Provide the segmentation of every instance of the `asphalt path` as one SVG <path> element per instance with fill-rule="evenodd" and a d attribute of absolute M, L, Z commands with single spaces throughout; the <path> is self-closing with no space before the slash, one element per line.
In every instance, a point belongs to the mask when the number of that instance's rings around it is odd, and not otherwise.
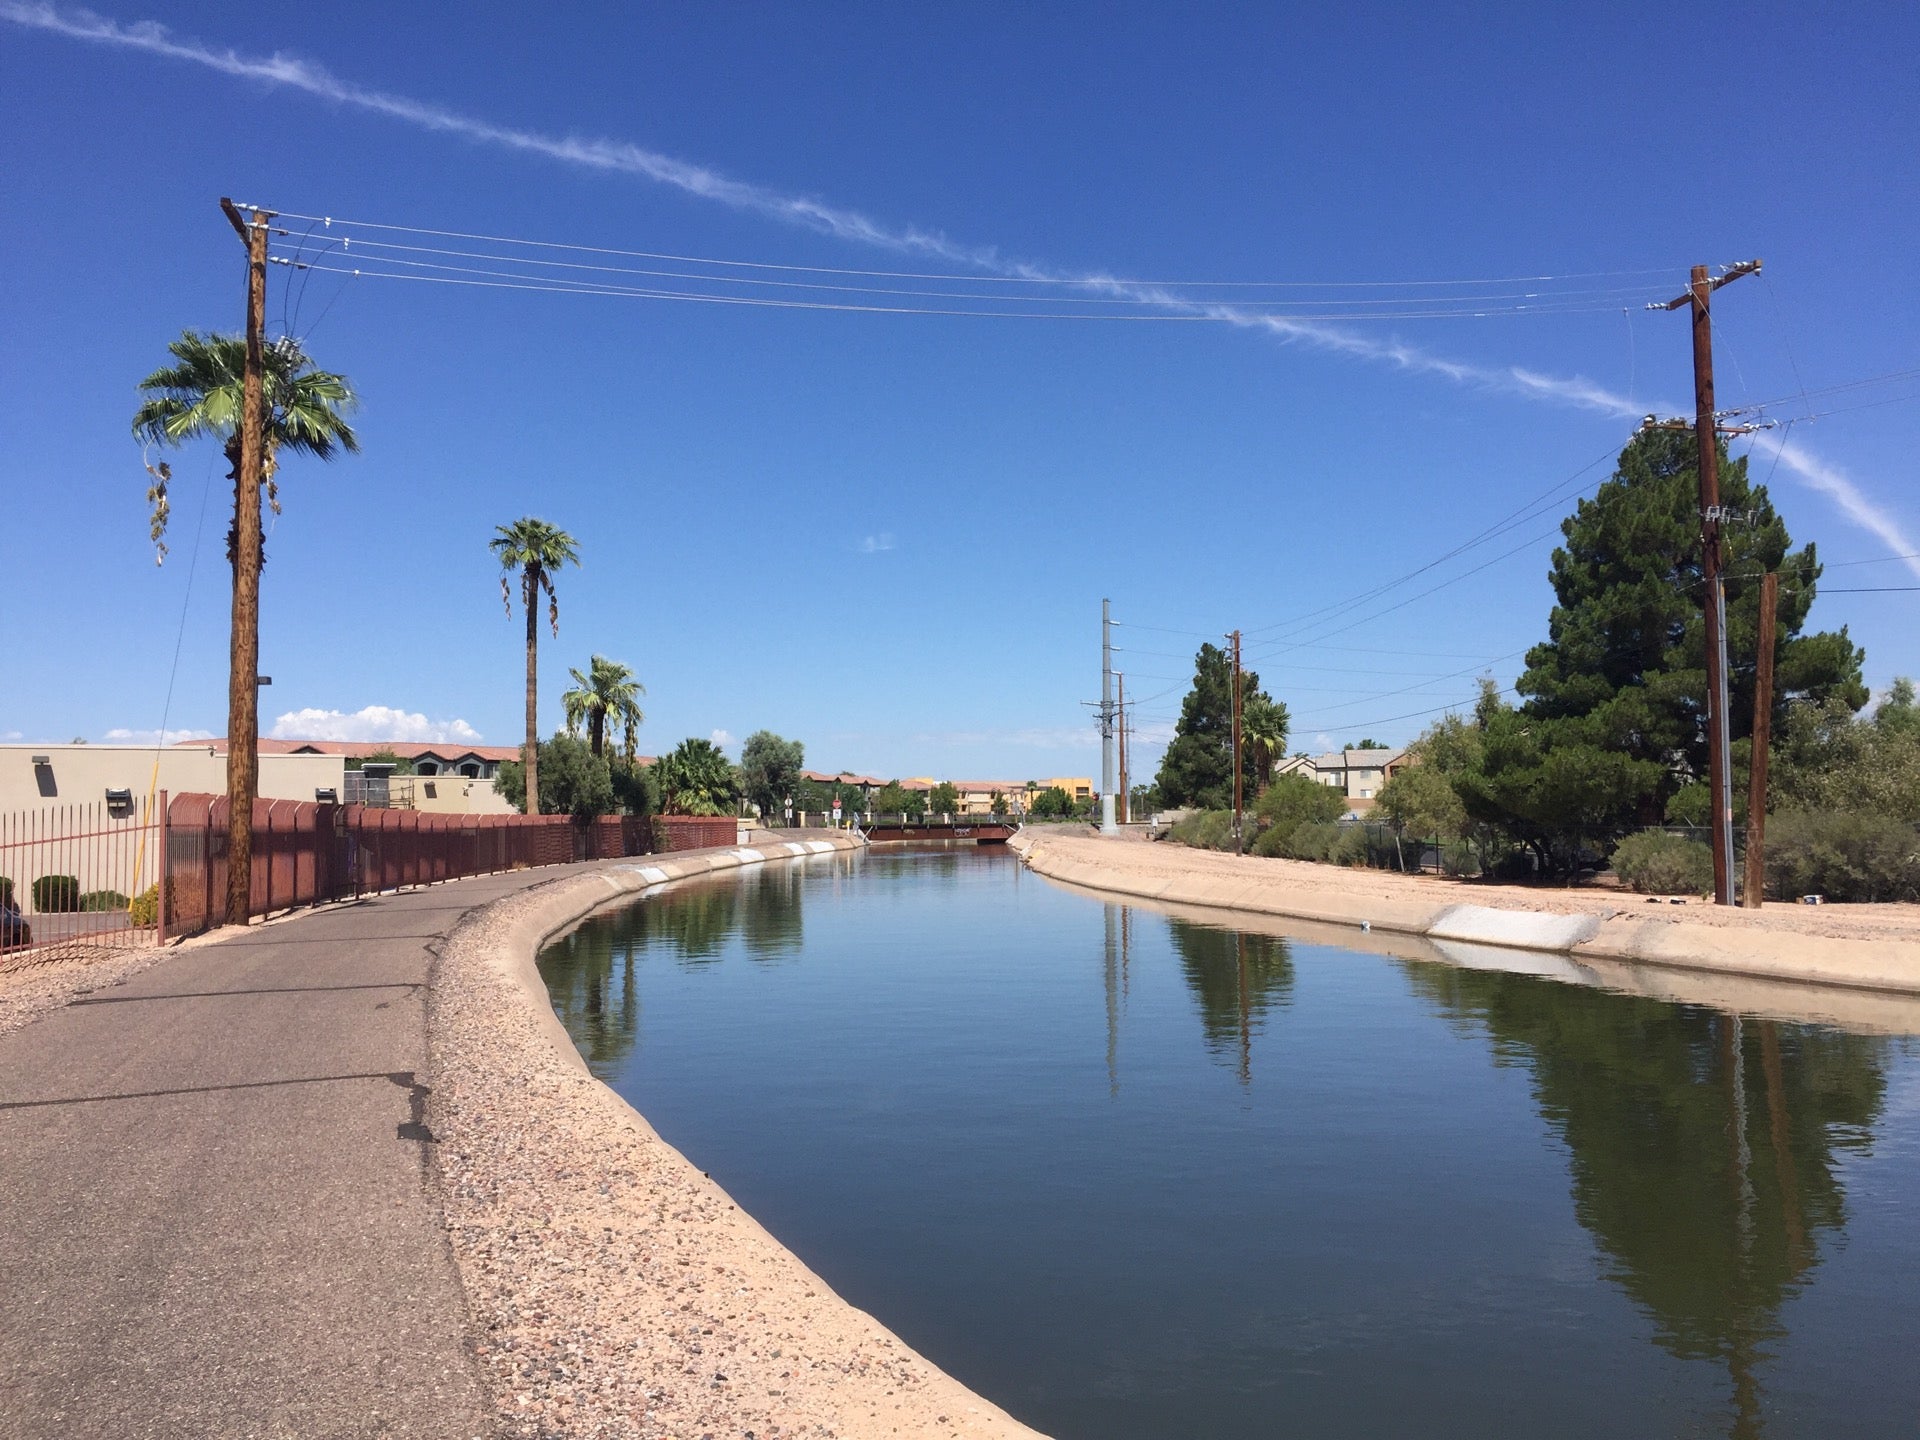
<path fill-rule="evenodd" d="M 447 1437 L 456 1440 L 495 1433 L 470 1346 L 465 1303 L 428 1179 L 426 989 L 435 946 L 470 908 L 581 868 L 568 866 L 479 878 L 337 906 L 184 950 L 119 986 L 88 994 L 0 1041 L 0 1431 L 13 1440 L 88 1437 Z"/>

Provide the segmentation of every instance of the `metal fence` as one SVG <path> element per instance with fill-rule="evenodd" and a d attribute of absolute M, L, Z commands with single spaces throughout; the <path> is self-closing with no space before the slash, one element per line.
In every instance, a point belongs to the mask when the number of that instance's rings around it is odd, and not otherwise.
<path fill-rule="evenodd" d="M 86 950 L 152 943 L 158 933 L 157 880 L 161 846 L 157 807 L 128 796 L 107 801 L 64 805 L 0 815 L 0 967 L 51 959 Z"/>
<path fill-rule="evenodd" d="M 224 796 L 161 793 L 154 806 L 138 800 L 52 807 L 0 816 L 0 965 L 14 966 L 100 947 L 149 944 L 203 930 L 223 921 L 228 897 L 228 803 Z M 505 870 L 649 853 L 655 846 L 655 824 L 642 817 L 602 817 L 582 824 L 566 816 L 440 814 L 323 802 L 263 800 L 254 804 L 249 892 L 252 915 Z M 733 821 L 685 823 L 669 842 L 670 824 L 658 821 L 661 841 L 677 849 L 734 841 Z"/>

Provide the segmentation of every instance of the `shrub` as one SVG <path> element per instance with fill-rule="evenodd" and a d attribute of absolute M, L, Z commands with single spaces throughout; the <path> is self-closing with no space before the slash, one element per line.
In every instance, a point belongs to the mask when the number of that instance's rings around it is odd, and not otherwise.
<path fill-rule="evenodd" d="M 1259 797 L 1253 807 L 1254 816 L 1265 826 L 1286 835 L 1303 822 L 1329 822 L 1338 819 L 1349 807 L 1343 791 L 1296 773 L 1290 773 L 1276 778 Z"/>
<path fill-rule="evenodd" d="M 103 913 L 128 909 L 129 903 L 128 897 L 114 890 L 107 889 L 87 892 L 80 896 L 77 908 L 83 912 Z"/>
<path fill-rule="evenodd" d="M 11 903 L 14 897 L 14 883 L 10 877 L 0 875 L 0 905 Z"/>
<path fill-rule="evenodd" d="M 1369 859 L 1369 842 L 1363 827 L 1342 825 L 1330 821 L 1308 820 L 1297 823 L 1289 830 L 1274 828 L 1262 834 L 1253 846 L 1256 854 L 1343 865 L 1365 865 Z"/>
<path fill-rule="evenodd" d="M 1632 834 L 1620 842 L 1612 857 L 1612 869 L 1622 882 L 1640 894 L 1701 894 L 1713 889 L 1713 863 L 1711 847 L 1701 842 L 1655 829 Z"/>
<path fill-rule="evenodd" d="M 159 883 L 155 882 L 127 903 L 130 921 L 135 927 L 143 928 L 157 925 L 159 917 Z M 173 914 L 173 892 L 170 878 L 168 884 L 168 913 Z"/>
<path fill-rule="evenodd" d="M 1188 817 L 1176 823 L 1167 837 L 1177 843 L 1192 847 L 1216 850 L 1232 850 L 1231 834 L 1232 814 L 1231 810 L 1208 810 Z"/>
<path fill-rule="evenodd" d="M 42 913 L 72 912 L 79 907 L 80 893 L 78 877 L 70 875 L 45 875 L 34 881 L 30 889 L 35 910 Z"/>
<path fill-rule="evenodd" d="M 1439 860 L 1441 868 L 1446 874 L 1456 877 L 1468 877 L 1479 873 L 1478 859 L 1472 845 L 1464 839 L 1456 839 L 1446 842 L 1440 851 Z"/>
<path fill-rule="evenodd" d="M 1766 838 L 1766 872 L 1769 891 L 1785 900 L 1816 892 L 1836 901 L 1887 901 L 1920 899 L 1920 835 L 1912 824 L 1883 815 L 1838 811 L 1786 811 L 1770 817 Z"/>

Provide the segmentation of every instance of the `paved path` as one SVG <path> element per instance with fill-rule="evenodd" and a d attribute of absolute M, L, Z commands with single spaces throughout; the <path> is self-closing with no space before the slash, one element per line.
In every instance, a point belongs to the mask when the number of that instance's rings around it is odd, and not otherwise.
<path fill-rule="evenodd" d="M 489 1409 L 467 1347 L 464 1298 L 426 1184 L 426 1137 L 420 1124 L 426 1054 L 425 1007 L 431 949 L 470 908 L 581 867 L 553 867 L 371 898 L 184 951 L 119 986 L 80 999 L 0 1042 L 0 1429 L 12 1440 L 88 1437 L 473 1437 L 492 1433 Z"/>

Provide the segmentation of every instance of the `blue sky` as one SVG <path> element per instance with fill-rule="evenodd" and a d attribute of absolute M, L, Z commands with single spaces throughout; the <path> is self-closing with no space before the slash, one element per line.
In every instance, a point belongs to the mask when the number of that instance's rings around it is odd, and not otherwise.
<path fill-rule="evenodd" d="M 1508 683 L 1545 626 L 1553 526 L 1648 411 L 1691 407 L 1686 320 L 1639 308 L 1680 291 L 1692 262 L 1767 261 L 1716 302 L 1721 404 L 1783 399 L 1757 465 L 1798 541 L 1819 541 L 1830 588 L 1920 584 L 1920 504 L 1913 483 L 1920 378 L 1878 380 L 1920 367 L 1915 54 L 1920 20 L 1907 6 L 1863 6 L 1842 23 L 1780 5 L 1725 16 L 1652 7 L 1247 12 L 1247 7 L 589 7 L 70 7 L 0 2 L 0 320 L 8 667 L 0 734 L 53 741 L 159 727 L 207 732 L 224 728 L 227 589 L 221 480 L 210 445 L 178 454 L 171 558 L 152 565 L 132 389 L 183 327 L 237 327 L 244 277 L 218 196 L 347 220 L 810 269 L 729 273 L 873 289 L 970 294 L 1016 277 L 1315 283 L 1305 288 L 1178 290 L 1186 298 L 1311 300 L 1340 320 L 1196 319 L 1161 286 L 1042 285 L 1028 314 L 1151 314 L 1141 323 L 754 307 L 308 275 L 304 298 L 272 290 L 268 313 L 359 386 L 364 455 L 327 466 L 289 459 L 265 577 L 263 725 L 300 730 L 519 738 L 521 626 L 503 616 L 487 539 L 495 524 L 533 512 L 574 532 L 586 565 L 561 577 L 561 637 L 542 645 L 544 717 L 557 725 L 566 667 L 600 651 L 632 665 L 649 689 L 643 749 L 765 727 L 805 740 L 813 765 L 969 777 L 1098 773 L 1099 600 L 1111 595 L 1148 773 L 1202 639 L 1241 626 L 1262 679 L 1295 713 L 1295 746 L 1410 738 L 1484 669 Z M 1874 685 L 1920 669 L 1915 593 L 1823 594 L 1813 623 L 1852 628 Z M 1358 607 L 1303 624 L 1300 617 L 1412 573 L 1540 496 L 1555 497 L 1532 518 Z M 916 295 L 900 308 L 1020 309 Z M 330 234 L 465 247 L 343 224 Z M 844 269 L 1002 280 L 843 277 Z"/>

